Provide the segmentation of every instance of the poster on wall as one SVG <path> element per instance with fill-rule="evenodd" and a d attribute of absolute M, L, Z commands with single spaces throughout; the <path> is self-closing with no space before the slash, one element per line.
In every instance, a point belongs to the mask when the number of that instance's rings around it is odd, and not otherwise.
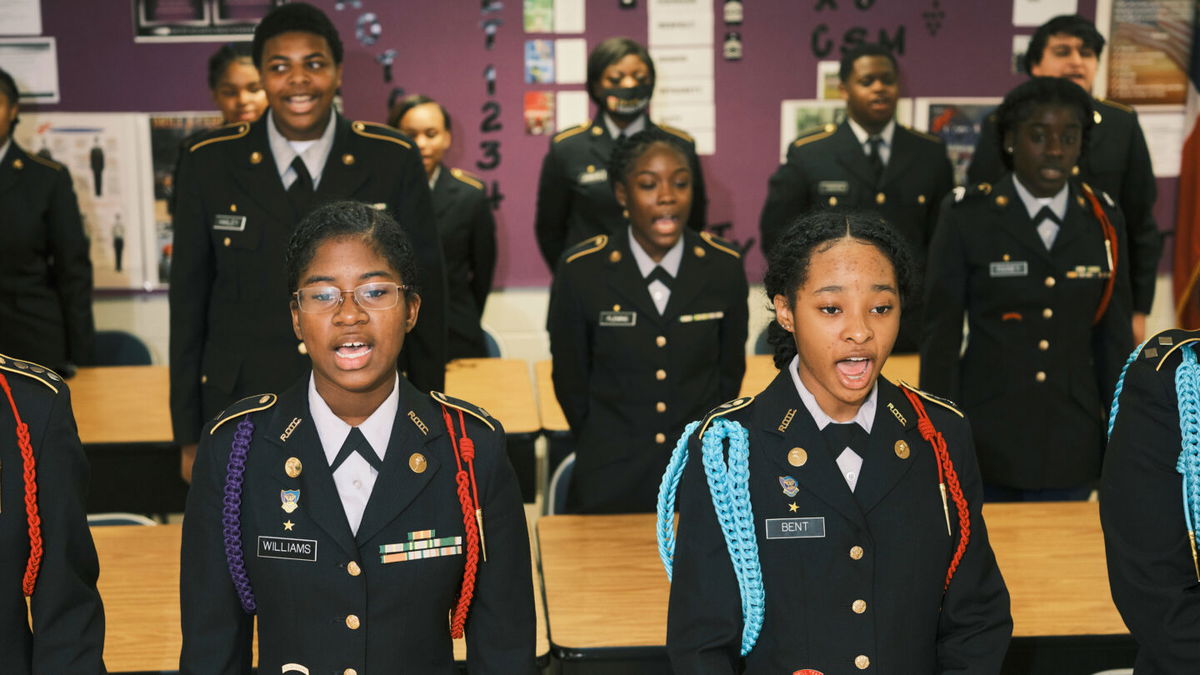
<path fill-rule="evenodd" d="M 946 143 L 947 153 L 953 166 L 956 185 L 967 185 L 966 174 L 978 142 L 983 121 L 1001 102 L 1000 98 L 977 97 L 973 98 L 917 98 L 915 104 L 915 128 L 940 137 Z"/>
<path fill-rule="evenodd" d="M 175 0 L 168 2 L 158 0 L 133 0 L 134 42 L 191 42 L 249 40 L 257 23 L 274 7 L 284 4 L 285 0 Z"/>
<path fill-rule="evenodd" d="M 0 66 L 11 75 L 16 82 L 21 104 L 35 103 L 50 104 L 59 103 L 59 91 L 56 42 L 55 37 L 38 37 L 34 38 L 0 38 Z"/>
<path fill-rule="evenodd" d="M 845 101 L 837 100 L 796 99 L 781 101 L 780 163 L 785 163 L 789 145 L 800 136 L 828 125 L 839 125 L 846 118 Z M 900 124 L 909 125 L 912 117 L 912 99 L 902 98 L 897 102 L 896 119 Z"/>
<path fill-rule="evenodd" d="M 1188 84 L 1187 72 L 1192 34 L 1193 0 L 1109 0 L 1111 4 L 1111 24 L 1109 32 L 1109 46 L 1104 50 L 1108 57 L 1107 80 L 1107 97 L 1128 105 L 1181 105 L 1185 103 Z"/>
<path fill-rule="evenodd" d="M 90 252 L 96 289 L 148 289 L 150 279 L 145 258 L 146 243 L 153 237 L 154 226 L 149 199 L 150 154 L 147 146 L 148 132 L 147 116 L 138 114 L 70 113 L 45 113 L 23 112 L 13 135 L 16 142 L 29 152 L 41 155 L 66 166 L 70 171 L 85 230 L 90 240 Z"/>

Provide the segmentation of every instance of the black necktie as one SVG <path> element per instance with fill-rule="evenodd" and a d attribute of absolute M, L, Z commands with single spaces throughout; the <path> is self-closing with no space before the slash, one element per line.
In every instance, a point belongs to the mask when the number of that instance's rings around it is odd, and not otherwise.
<path fill-rule="evenodd" d="M 288 198 L 301 214 L 306 213 L 314 192 L 313 181 L 304 162 L 298 154 L 290 165 L 297 177 L 287 189 Z"/>
<path fill-rule="evenodd" d="M 1043 206 L 1035 216 L 1034 221 L 1035 225 L 1040 224 L 1044 220 L 1050 220 L 1061 226 L 1062 222 L 1055 212 L 1048 206 Z"/>
<path fill-rule="evenodd" d="M 861 456 L 865 454 L 868 436 L 867 432 L 857 423 L 831 423 L 822 428 L 822 434 L 835 457 L 841 454 L 845 448 L 849 447 Z"/>
<path fill-rule="evenodd" d="M 645 278 L 647 286 L 657 280 L 670 289 L 674 278 L 660 265 L 656 265 L 650 273 Z"/>
<path fill-rule="evenodd" d="M 371 447 L 369 443 L 358 427 L 353 427 L 330 467 L 331 473 L 335 472 L 349 457 L 355 451 L 377 471 L 382 471 L 383 462 Z"/>
<path fill-rule="evenodd" d="M 884 140 L 879 136 L 870 136 L 867 142 L 870 147 L 868 158 L 877 184 L 882 175 L 884 166 L 880 152 L 880 147 Z"/>

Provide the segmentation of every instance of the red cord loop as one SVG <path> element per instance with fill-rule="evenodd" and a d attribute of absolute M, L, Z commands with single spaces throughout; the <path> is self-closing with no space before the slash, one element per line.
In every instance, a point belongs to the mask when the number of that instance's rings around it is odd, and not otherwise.
<path fill-rule="evenodd" d="M 24 496 L 30 551 L 22 582 L 23 591 L 26 598 L 33 595 L 43 556 L 43 545 L 37 499 L 36 465 L 29 433 L 28 426 L 21 418 L 9 384 L 4 375 L 0 373 L 0 386 L 5 392 L 16 422 L 16 433 L 23 465 Z"/>
<path fill-rule="evenodd" d="M 476 489 L 473 496 L 474 478 L 474 443 L 466 434 L 465 420 L 460 410 L 461 440 L 456 436 L 454 424 L 447 407 L 442 405 L 443 417 L 450 437 L 457 467 L 455 478 L 458 498 L 462 509 L 466 540 L 466 559 L 463 578 L 457 600 L 451 619 L 451 637 L 455 639 L 463 637 L 465 622 L 473 596 L 480 552 L 480 534 L 476 518 L 478 498 Z"/>

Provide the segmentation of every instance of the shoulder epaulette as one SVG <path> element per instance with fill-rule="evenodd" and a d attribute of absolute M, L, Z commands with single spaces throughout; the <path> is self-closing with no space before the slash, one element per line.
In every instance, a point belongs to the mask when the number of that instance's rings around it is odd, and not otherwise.
<path fill-rule="evenodd" d="M 910 127 L 903 126 L 898 124 L 897 127 L 913 134 L 921 138 L 941 144 L 944 144 L 944 140 L 940 137 L 933 134 L 929 133 Z"/>
<path fill-rule="evenodd" d="M 1138 357 L 1154 364 L 1155 370 L 1159 370 L 1170 355 L 1183 345 L 1192 342 L 1200 342 L 1200 331 L 1188 330 L 1177 328 L 1172 328 L 1160 332 L 1145 342 L 1140 348 Z"/>
<path fill-rule="evenodd" d="M 593 122 L 589 121 L 582 124 L 570 127 L 560 132 L 553 137 L 553 142 L 556 143 L 583 132 L 587 130 Z"/>
<path fill-rule="evenodd" d="M 401 146 L 407 149 L 412 149 L 412 145 L 398 136 L 398 132 L 390 127 L 369 122 L 359 121 L 354 121 L 351 126 L 353 132 L 363 137 L 391 142 Z"/>
<path fill-rule="evenodd" d="M 659 128 L 690 143 L 695 143 L 694 138 L 686 132 L 680 129 L 664 124 L 658 124 Z"/>
<path fill-rule="evenodd" d="M 277 402 L 278 398 L 275 394 L 263 394 L 246 397 L 231 405 L 218 415 L 210 431 L 210 435 L 214 434 L 219 427 L 229 420 L 248 414 L 271 408 Z"/>
<path fill-rule="evenodd" d="M 724 403 L 711 410 L 705 417 L 700 427 L 698 436 L 702 437 L 705 431 L 713 419 L 723 416 L 745 407 L 754 401 L 755 396 L 744 396 Z"/>
<path fill-rule="evenodd" d="M 837 128 L 835 124 L 827 124 L 822 127 L 811 129 L 801 134 L 793 143 L 793 147 L 800 147 L 809 143 L 827 138 L 835 132 Z"/>
<path fill-rule="evenodd" d="M 972 186 L 957 186 L 952 191 L 955 203 L 961 203 L 966 197 L 979 197 L 989 195 L 992 191 L 992 185 L 986 182 L 982 182 Z"/>
<path fill-rule="evenodd" d="M 56 171 L 60 171 L 64 169 L 63 165 L 57 162 L 33 153 L 35 154 L 26 154 L 32 160 L 50 168 Z"/>
<path fill-rule="evenodd" d="M 742 257 L 741 253 L 734 248 L 734 244 L 709 232 L 699 232 L 700 236 L 707 244 L 713 248 L 721 251 L 739 259 Z"/>
<path fill-rule="evenodd" d="M 608 235 L 600 234 L 585 240 L 568 249 L 565 262 L 569 263 L 579 258 L 603 249 L 607 245 L 608 239 Z"/>
<path fill-rule="evenodd" d="M 1114 101 L 1106 99 L 1097 99 L 1098 102 L 1124 112 L 1130 113 L 1135 112 L 1133 108 L 1124 104 Z"/>
<path fill-rule="evenodd" d="M 58 387 L 62 382 L 62 378 L 51 369 L 35 363 L 13 358 L 5 355 L 0 355 L 0 370 L 20 374 L 38 381 L 50 388 L 53 392 L 58 393 Z"/>
<path fill-rule="evenodd" d="M 242 122 L 221 127 L 213 132 L 222 134 L 201 140 L 190 147 L 188 152 L 193 152 L 202 147 L 224 141 L 235 139 L 245 136 L 250 131 L 250 123 Z"/>
<path fill-rule="evenodd" d="M 945 398 L 939 397 L 919 389 L 901 380 L 898 385 L 910 391 L 924 399 L 936 404 L 956 414 L 958 417 L 963 418 L 963 414 L 953 402 Z"/>
<path fill-rule="evenodd" d="M 479 419 L 482 422 L 490 429 L 494 431 L 495 427 L 491 420 L 493 419 L 483 408 L 468 402 L 458 399 L 450 397 L 441 392 L 435 391 L 430 391 L 430 395 L 434 400 L 443 405 L 459 410 Z"/>
<path fill-rule="evenodd" d="M 470 186 L 480 190 L 485 190 L 485 186 L 478 178 L 459 168 L 454 168 L 450 170 L 452 177 Z"/>

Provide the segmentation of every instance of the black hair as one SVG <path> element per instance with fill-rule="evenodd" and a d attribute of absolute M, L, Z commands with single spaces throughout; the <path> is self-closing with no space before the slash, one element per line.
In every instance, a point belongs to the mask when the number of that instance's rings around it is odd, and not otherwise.
<path fill-rule="evenodd" d="M 0 95 L 4 96 L 8 101 L 9 105 L 19 104 L 19 92 L 14 78 L 6 71 L 0 67 Z M 12 125 L 8 131 L 11 132 L 11 128 L 15 127 L 20 118 L 14 118 Z"/>
<path fill-rule="evenodd" d="M 656 80 L 656 73 L 654 63 L 647 48 L 629 37 L 610 37 L 599 44 L 592 50 L 588 58 L 587 67 L 587 89 L 589 97 L 599 106 L 603 109 L 604 105 L 602 97 L 597 94 L 597 89 L 605 69 L 629 55 L 635 55 L 645 63 L 649 72 L 649 81 L 652 85 Z"/>
<path fill-rule="evenodd" d="M 1053 18 L 1038 28 L 1031 38 L 1022 60 L 1023 68 L 1027 74 L 1032 75 L 1032 67 L 1041 62 L 1050 36 L 1063 34 L 1078 38 L 1082 41 L 1084 46 L 1092 49 L 1099 58 L 1106 43 L 1105 39 L 1092 22 L 1079 15 L 1061 15 Z"/>
<path fill-rule="evenodd" d="M 312 261 L 319 246 L 327 240 L 343 237 L 359 238 L 385 259 L 400 276 L 402 283 L 408 286 L 407 294 L 418 293 L 417 265 L 414 251 L 407 235 L 393 217 L 386 211 L 361 202 L 351 201 L 336 201 L 322 205 L 311 212 L 300 221 L 290 238 L 285 257 L 285 262 L 289 291 L 298 291 L 301 276 Z"/>
<path fill-rule="evenodd" d="M 324 38 L 330 49 L 335 64 L 341 64 L 343 59 L 343 45 L 336 29 L 326 14 L 312 5 L 300 2 L 291 2 L 272 9 L 255 28 L 252 49 L 253 60 L 256 68 L 262 69 L 263 50 L 266 42 L 272 38 L 287 32 L 305 32 Z"/>
<path fill-rule="evenodd" d="M 444 119 L 444 127 L 447 132 L 451 132 L 451 117 L 445 107 L 430 97 L 422 94 L 415 94 L 405 97 L 393 105 L 387 119 L 387 125 L 399 129 L 401 121 L 408 112 L 415 107 L 426 104 L 436 104 Z"/>
<path fill-rule="evenodd" d="M 1093 122 L 1092 100 L 1089 94 L 1071 80 L 1055 77 L 1034 77 L 1011 90 L 995 112 L 996 124 L 996 141 L 1006 168 L 1012 170 L 1013 164 L 1011 154 L 1005 151 L 1005 138 L 1008 133 L 1015 133 L 1018 126 L 1032 115 L 1037 107 L 1050 105 L 1055 106 L 1074 107 L 1081 126 L 1081 156 L 1086 150 Z"/>
<path fill-rule="evenodd" d="M 900 69 L 897 61 L 891 50 L 879 43 L 861 43 L 843 52 L 839 67 L 839 80 L 844 83 L 848 81 L 852 74 L 855 61 L 863 57 L 873 56 L 886 57 L 891 63 L 898 76 Z"/>
<path fill-rule="evenodd" d="M 210 90 L 215 90 L 224 74 L 230 65 L 240 60 L 252 60 L 250 44 L 244 42 L 223 44 L 208 60 L 208 86 Z"/>
<path fill-rule="evenodd" d="M 659 144 L 667 145 L 677 153 L 687 167 L 692 171 L 688 150 L 682 139 L 655 126 L 648 126 L 617 145 L 614 149 L 607 168 L 608 179 L 612 187 L 625 181 L 638 159 L 654 145 Z"/>
<path fill-rule="evenodd" d="M 775 244 L 768 257 L 768 266 L 764 278 L 765 294 L 771 303 L 776 295 L 783 295 L 790 306 L 796 293 L 807 281 L 812 254 L 829 249 L 835 242 L 848 236 L 874 245 L 891 263 L 896 277 L 901 308 L 906 306 L 918 283 L 916 265 L 908 244 L 900 233 L 876 212 L 836 209 L 823 209 L 811 212 L 797 219 Z M 784 369 L 797 353 L 793 335 L 773 319 L 768 326 L 768 342 L 774 347 L 774 362 L 777 368 Z"/>

